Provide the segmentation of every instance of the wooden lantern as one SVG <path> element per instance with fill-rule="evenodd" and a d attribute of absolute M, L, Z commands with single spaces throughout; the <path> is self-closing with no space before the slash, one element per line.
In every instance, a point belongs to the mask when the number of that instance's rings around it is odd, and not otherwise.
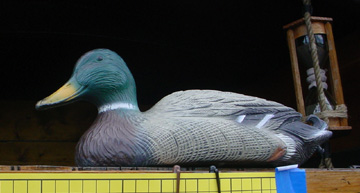
<path fill-rule="evenodd" d="M 332 18 L 320 17 L 316 17 L 312 16 L 311 19 L 311 24 L 315 35 L 316 34 L 322 34 L 326 37 L 327 41 L 327 52 L 329 64 L 329 75 L 330 91 L 337 105 L 344 105 L 344 100 L 339 70 L 333 35 L 332 28 L 331 24 Z M 290 52 L 290 56 L 296 97 L 298 111 L 306 117 L 304 98 L 301 84 L 301 79 L 299 67 L 299 61 L 296 44 L 296 39 L 302 37 L 307 36 L 307 29 L 303 18 L 282 27 L 287 31 L 287 39 Z M 352 128 L 348 124 L 347 118 L 341 117 L 329 117 L 329 130 L 347 130 Z"/>

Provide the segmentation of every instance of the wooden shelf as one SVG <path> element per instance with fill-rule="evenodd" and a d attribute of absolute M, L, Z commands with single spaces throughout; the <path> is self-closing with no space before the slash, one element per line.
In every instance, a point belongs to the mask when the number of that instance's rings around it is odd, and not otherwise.
<path fill-rule="evenodd" d="M 306 168 L 306 177 L 308 193 L 326 193 L 330 192 L 349 193 L 359 193 L 360 187 L 360 169 L 354 169 L 348 168 L 328 170 L 326 169 L 314 169 Z M 85 168 L 80 168 L 68 166 L 56 167 L 58 166 L 0 166 L 0 173 L 42 173 L 46 172 L 53 173 L 85 173 L 104 173 L 105 176 L 109 173 L 171 173 L 173 172 L 171 167 L 144 167 L 134 168 L 125 167 L 123 168 L 117 167 Z M 221 173 L 248 173 L 259 172 L 270 173 L 274 172 L 274 168 L 219 168 Z M 182 173 L 207 173 L 209 168 L 189 168 L 182 168 Z"/>
<path fill-rule="evenodd" d="M 307 187 L 308 193 L 327 193 L 331 192 L 331 193 L 335 192 L 342 193 L 356 193 L 360 192 L 360 169 L 336 169 L 332 170 L 312 169 L 306 169 L 306 173 Z"/>

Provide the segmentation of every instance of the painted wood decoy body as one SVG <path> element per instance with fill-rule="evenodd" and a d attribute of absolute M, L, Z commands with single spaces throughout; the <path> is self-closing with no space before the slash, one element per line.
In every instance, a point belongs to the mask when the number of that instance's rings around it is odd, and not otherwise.
<path fill-rule="evenodd" d="M 36 104 L 36 109 L 46 109 L 62 105 L 79 100 L 85 100 L 97 106 L 98 110 L 98 116 L 92 125 L 81 138 L 77 145 L 75 159 L 78 166 L 134 166 L 193 165 L 229 164 L 241 166 L 252 165 L 274 166 L 292 164 L 301 164 L 310 157 L 318 146 L 330 138 L 331 132 L 326 130 L 327 125 L 315 116 L 311 116 L 307 119 L 313 126 L 301 122 L 301 115 L 293 109 L 278 103 L 259 98 L 235 93 L 210 90 L 191 90 L 175 92 L 163 98 L 149 110 L 143 113 L 139 110 L 136 97 L 136 88 L 134 78 L 122 58 L 112 51 L 105 49 L 97 49 L 87 53 L 78 60 L 71 78 L 66 84 L 57 91 Z"/>

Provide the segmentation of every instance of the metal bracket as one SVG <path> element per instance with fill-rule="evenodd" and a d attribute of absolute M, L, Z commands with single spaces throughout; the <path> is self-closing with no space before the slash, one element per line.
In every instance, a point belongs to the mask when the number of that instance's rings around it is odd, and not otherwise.
<path fill-rule="evenodd" d="M 209 173 L 215 173 L 216 177 L 217 185 L 218 189 L 218 193 L 221 193 L 220 179 L 219 174 L 219 170 L 215 167 L 217 166 L 212 165 L 211 167 L 210 165 Z"/>
<path fill-rule="evenodd" d="M 173 173 L 176 173 L 176 193 L 179 193 L 180 189 L 180 179 L 181 169 L 179 165 L 175 165 L 173 168 Z"/>

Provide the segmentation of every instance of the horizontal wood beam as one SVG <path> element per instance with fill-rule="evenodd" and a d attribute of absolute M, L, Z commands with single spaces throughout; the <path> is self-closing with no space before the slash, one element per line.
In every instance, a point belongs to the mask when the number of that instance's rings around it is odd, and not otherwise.
<path fill-rule="evenodd" d="M 332 170 L 314 169 L 306 169 L 306 173 L 307 187 L 308 193 L 327 193 L 331 192 L 348 193 L 360 193 L 360 169 L 336 169 Z"/>
<path fill-rule="evenodd" d="M 306 169 L 306 175 L 307 187 L 308 193 L 326 193 L 330 192 L 349 193 L 359 193 L 360 189 L 360 169 L 335 169 L 331 170 L 321 169 Z M 147 173 L 172 172 L 172 167 L 148 167 L 132 168 L 126 167 L 122 168 L 116 167 L 102 167 L 97 169 L 95 168 L 86 168 L 68 167 L 44 166 L 38 165 L 36 166 L 0 166 L 0 173 L 3 172 L 7 173 L 12 172 L 18 173 L 19 172 L 54 172 L 77 173 L 81 172 L 90 173 L 122 173 Z M 222 173 L 233 172 L 274 172 L 274 169 L 256 168 L 218 168 Z M 201 172 L 208 171 L 208 168 L 200 168 L 193 170 L 189 170 L 186 168 L 182 168 L 184 173 Z"/>

